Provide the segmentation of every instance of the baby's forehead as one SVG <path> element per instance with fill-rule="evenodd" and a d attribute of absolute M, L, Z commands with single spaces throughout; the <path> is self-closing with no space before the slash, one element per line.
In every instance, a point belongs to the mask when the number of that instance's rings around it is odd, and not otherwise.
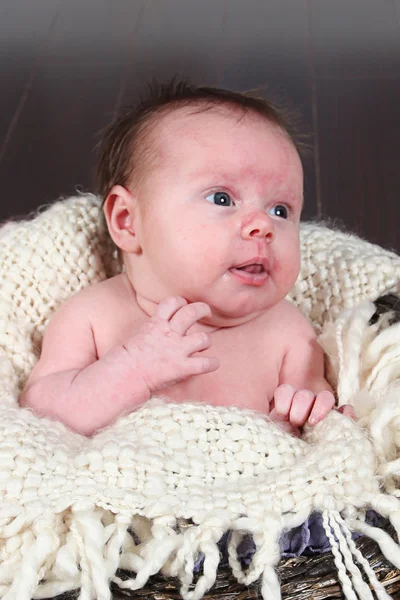
<path fill-rule="evenodd" d="M 142 132 L 141 142 L 138 146 L 139 151 L 136 156 L 145 172 L 150 175 L 155 168 L 165 166 L 174 155 L 176 150 L 180 148 L 185 142 L 196 143 L 210 120 L 217 123 L 226 124 L 234 118 L 237 122 L 240 117 L 239 111 L 234 112 L 226 107 L 214 106 L 189 105 L 184 107 L 171 108 L 159 114 L 154 115 Z"/>
<path fill-rule="evenodd" d="M 235 106 L 207 104 L 195 104 L 186 106 L 173 108 L 154 120 L 153 125 L 153 130 L 157 138 L 162 139 L 172 131 L 176 135 L 185 135 L 188 129 L 207 124 L 213 124 L 217 123 L 223 127 L 231 127 L 244 121 L 260 121 L 277 129 L 281 129 L 265 117 L 252 111 L 247 111 L 243 108 L 239 106 Z"/>
<path fill-rule="evenodd" d="M 220 144 L 222 156 L 224 143 L 237 146 L 245 135 L 245 141 L 250 143 L 261 138 L 271 140 L 286 146 L 289 152 L 297 151 L 293 142 L 285 130 L 279 125 L 271 121 L 265 116 L 250 110 L 246 110 L 241 107 L 218 105 L 193 105 L 174 109 L 154 119 L 148 130 L 147 148 L 152 151 L 156 164 L 158 159 L 163 159 L 174 154 L 178 149 L 179 154 L 185 145 L 189 151 L 192 147 L 201 146 L 204 150 L 209 146 Z"/>
<path fill-rule="evenodd" d="M 207 177 L 225 181 L 261 180 L 261 175 L 268 182 L 273 178 L 282 180 L 282 185 L 286 185 L 294 178 L 302 181 L 302 166 L 296 148 L 286 132 L 276 124 L 268 121 L 266 117 L 249 111 L 233 110 L 228 107 L 213 106 L 209 108 L 199 107 L 188 107 L 170 112 L 156 123 L 151 142 L 153 156 L 152 167 L 146 173 L 152 177 L 167 178 L 172 174 L 182 183 L 187 179 L 191 181 Z"/>

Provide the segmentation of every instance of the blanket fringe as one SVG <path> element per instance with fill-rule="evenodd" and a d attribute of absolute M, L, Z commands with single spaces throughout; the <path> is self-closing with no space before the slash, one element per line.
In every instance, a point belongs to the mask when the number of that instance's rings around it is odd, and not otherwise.
<path fill-rule="evenodd" d="M 346 543 L 351 553 L 363 569 L 367 577 L 379 600 L 388 600 L 390 597 L 385 590 L 383 586 L 376 577 L 375 573 L 365 558 L 355 544 L 348 526 L 342 518 L 339 513 L 336 512 L 331 514 L 339 527 L 336 528 L 340 535 L 345 535 L 345 545 Z"/>
<path fill-rule="evenodd" d="M 207 515 L 199 524 L 168 516 L 157 517 L 150 520 L 142 516 L 116 515 L 105 509 L 88 506 L 84 509 L 73 509 L 57 515 L 41 515 L 22 526 L 22 514 L 15 514 L 14 521 L 18 523 L 18 536 L 6 539 L 4 533 L 13 524 L 12 520 L 3 527 L 3 545 L 10 544 L 10 539 L 14 540 L 14 551 L 0 568 L 0 597 L 6 600 L 29 600 L 49 597 L 79 589 L 79 600 L 111 600 L 110 582 L 114 582 L 122 589 L 137 590 L 145 586 L 151 576 L 159 572 L 179 578 L 181 585 L 181 595 L 186 600 L 200 600 L 215 582 L 220 560 L 218 542 L 227 531 L 231 531 L 228 546 L 228 561 L 233 574 L 239 583 L 248 586 L 260 579 L 262 598 L 270 600 L 281 600 L 280 584 L 275 568 L 280 559 L 279 540 L 283 530 L 301 524 L 309 514 L 282 514 L 272 511 L 264 514 L 262 520 L 217 511 Z M 386 600 L 390 598 L 366 559 L 356 546 L 351 536 L 353 530 L 376 540 L 387 560 L 400 569 L 400 548 L 387 532 L 365 523 L 363 513 L 354 508 L 346 510 L 344 515 L 333 509 L 323 511 L 323 524 L 331 546 L 343 591 L 347 600 L 373 600 L 373 591 L 379 600 Z M 400 513 L 398 500 L 382 495 L 376 502 L 375 508 L 390 519 L 395 529 L 399 530 Z M 256 548 L 251 562 L 244 571 L 238 555 L 238 547 L 246 535 L 252 535 Z M 195 564 L 201 553 L 204 557 L 201 573 L 194 578 Z M 123 578 L 115 574 L 122 568 L 130 578 Z M 362 571 L 367 576 L 369 584 L 364 581 Z M 3 516 L 8 512 L 3 508 Z"/>
<path fill-rule="evenodd" d="M 55 517 L 51 515 L 46 515 L 36 520 L 33 524 L 32 531 L 36 538 L 24 554 L 17 572 L 18 576 L 14 576 L 10 589 L 4 596 L 4 600 L 19 600 L 25 598 L 28 600 L 33 597 L 41 579 L 45 576 L 47 571 L 51 568 L 52 558 L 59 548 L 60 543 L 60 539 L 55 530 Z"/>
<path fill-rule="evenodd" d="M 326 533 L 331 545 L 333 555 L 338 571 L 338 575 L 341 582 L 344 595 L 349 600 L 373 600 L 373 596 L 370 588 L 363 579 L 360 569 L 354 561 L 355 558 L 361 566 L 369 565 L 362 555 L 357 549 L 351 538 L 350 532 L 347 525 L 336 511 L 329 512 L 324 511 L 323 516 L 323 522 Z M 380 600 L 386 600 L 390 598 L 373 573 L 372 569 L 368 568 L 366 572 L 372 587 Z"/>
<path fill-rule="evenodd" d="M 399 403 L 400 385 L 400 349 L 399 345 L 400 323 L 388 325 L 385 315 L 378 323 L 371 326 L 370 320 L 376 309 L 375 304 L 367 300 L 358 306 L 344 311 L 335 322 L 326 322 L 319 340 L 328 358 L 328 376 L 337 393 L 340 405 L 351 404 L 356 412 L 358 425 L 366 431 L 373 446 L 379 463 L 378 474 L 386 491 L 391 495 L 400 496 L 400 407 Z"/>

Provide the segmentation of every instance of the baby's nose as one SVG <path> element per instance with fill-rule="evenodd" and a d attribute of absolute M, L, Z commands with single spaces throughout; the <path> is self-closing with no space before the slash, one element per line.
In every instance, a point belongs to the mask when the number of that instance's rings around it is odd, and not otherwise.
<path fill-rule="evenodd" d="M 257 212 L 249 216 L 243 220 L 241 234 L 243 239 L 260 238 L 266 238 L 268 242 L 271 242 L 275 236 L 273 221 L 269 215 L 263 212 Z"/>

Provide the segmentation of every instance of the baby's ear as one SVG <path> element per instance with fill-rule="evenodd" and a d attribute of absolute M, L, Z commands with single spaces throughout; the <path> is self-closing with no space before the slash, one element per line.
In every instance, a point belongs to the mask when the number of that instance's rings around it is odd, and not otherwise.
<path fill-rule="evenodd" d="M 136 222 L 138 210 L 137 199 L 132 193 L 122 186 L 116 185 L 111 190 L 104 203 L 103 209 L 110 235 L 117 247 L 126 252 L 137 253 L 141 251 L 136 229 Z"/>

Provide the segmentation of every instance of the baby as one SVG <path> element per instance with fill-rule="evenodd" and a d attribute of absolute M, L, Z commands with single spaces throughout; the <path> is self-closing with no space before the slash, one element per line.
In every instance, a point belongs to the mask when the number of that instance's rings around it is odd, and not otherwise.
<path fill-rule="evenodd" d="M 108 129 L 101 144 L 98 172 L 108 230 L 120 253 L 125 270 L 120 274 L 77 293 L 57 311 L 46 332 L 40 357 L 21 395 L 20 405 L 31 408 L 39 415 L 59 420 L 75 431 L 89 436 L 148 400 L 153 395 L 163 395 L 175 401 L 201 401 L 218 405 L 235 405 L 264 412 L 295 434 L 307 422 L 315 425 L 332 410 L 336 401 L 324 376 L 324 355 L 311 325 L 297 308 L 284 299 L 298 277 L 300 262 L 299 228 L 303 199 L 303 172 L 298 150 L 282 117 L 268 102 L 242 94 L 181 83 L 155 89 L 139 106 L 124 113 Z"/>

